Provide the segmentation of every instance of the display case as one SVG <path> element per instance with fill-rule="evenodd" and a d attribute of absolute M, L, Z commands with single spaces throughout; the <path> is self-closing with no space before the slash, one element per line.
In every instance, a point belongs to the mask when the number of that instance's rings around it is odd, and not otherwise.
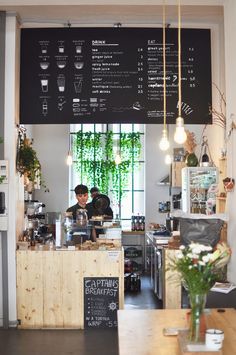
<path fill-rule="evenodd" d="M 189 213 L 193 213 L 210 214 L 215 213 L 216 205 L 216 199 L 218 179 L 218 169 L 215 167 L 186 167 L 182 169 L 182 208 L 183 212 Z"/>

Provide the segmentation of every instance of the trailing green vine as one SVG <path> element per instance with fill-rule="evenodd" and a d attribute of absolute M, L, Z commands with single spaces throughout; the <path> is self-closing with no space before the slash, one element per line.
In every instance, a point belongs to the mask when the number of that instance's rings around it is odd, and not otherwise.
<path fill-rule="evenodd" d="M 90 187 L 94 186 L 98 186 L 101 192 L 107 194 L 112 190 L 116 202 L 118 202 L 124 195 L 128 187 L 129 179 L 132 169 L 137 164 L 140 157 L 141 147 L 140 132 L 119 134 L 119 143 L 118 141 L 122 162 L 116 166 L 113 148 L 114 142 L 114 133 L 108 130 L 106 133 L 96 132 L 84 132 L 80 130 L 73 135 L 73 152 L 76 162 L 75 167 L 81 181 L 80 182 L 85 184 Z"/>
<path fill-rule="evenodd" d="M 30 182 L 34 185 L 39 185 L 45 188 L 45 192 L 49 192 L 49 190 L 46 186 L 42 178 L 41 165 L 36 152 L 33 148 L 33 140 L 27 138 L 26 134 L 19 131 L 18 136 L 17 156 L 16 159 L 16 168 L 20 175 L 24 177 L 26 187 Z"/>

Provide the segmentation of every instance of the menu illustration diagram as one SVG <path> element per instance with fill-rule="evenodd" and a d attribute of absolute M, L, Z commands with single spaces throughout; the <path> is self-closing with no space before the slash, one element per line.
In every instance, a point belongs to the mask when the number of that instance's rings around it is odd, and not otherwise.
<path fill-rule="evenodd" d="M 99 123 L 163 123 L 163 55 L 162 28 L 56 28 L 33 29 L 22 29 L 21 40 L 20 107 L 20 124 Z M 187 124 L 210 123 L 209 105 L 211 105 L 211 53 L 210 30 L 196 29 L 182 29 L 182 112 Z M 167 123 L 175 123 L 178 111 L 178 56 L 177 29 L 166 29 L 166 77 L 167 99 Z"/>

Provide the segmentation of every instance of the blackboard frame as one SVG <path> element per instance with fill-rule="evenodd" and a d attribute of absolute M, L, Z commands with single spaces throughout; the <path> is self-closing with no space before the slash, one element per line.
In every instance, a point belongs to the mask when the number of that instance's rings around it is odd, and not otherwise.
<path fill-rule="evenodd" d="M 84 329 L 97 328 L 110 328 L 117 327 L 117 311 L 119 308 L 119 277 L 84 277 L 83 287 L 84 293 Z"/>
<path fill-rule="evenodd" d="M 162 52 L 162 28 L 28 28 L 21 30 L 20 102 L 20 124 L 58 124 L 81 123 L 130 123 L 163 124 L 163 75 Z M 212 124 L 212 116 L 209 109 L 212 105 L 211 50 L 211 29 L 185 29 L 181 29 L 182 51 L 182 114 L 186 124 Z M 178 114 L 177 59 L 178 42 L 176 28 L 167 28 L 166 33 L 167 92 L 167 123 L 174 124 Z"/>

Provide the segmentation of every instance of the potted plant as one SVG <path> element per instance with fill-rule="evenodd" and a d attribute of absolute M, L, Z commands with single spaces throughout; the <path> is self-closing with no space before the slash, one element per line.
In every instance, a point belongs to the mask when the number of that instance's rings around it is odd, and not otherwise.
<path fill-rule="evenodd" d="M 186 129 L 187 138 L 185 144 L 184 142 L 184 147 L 187 153 L 186 158 L 186 165 L 190 167 L 194 167 L 198 165 L 198 159 L 195 153 L 195 149 L 197 145 L 195 135 L 194 133 L 187 130 Z"/>
<path fill-rule="evenodd" d="M 24 176 L 24 184 L 28 191 L 32 191 L 35 188 L 41 186 L 45 187 L 43 183 L 41 169 L 41 165 L 36 152 L 33 148 L 33 140 L 27 138 L 26 134 L 19 133 L 18 140 L 17 162 L 16 167 L 21 176 Z"/>

